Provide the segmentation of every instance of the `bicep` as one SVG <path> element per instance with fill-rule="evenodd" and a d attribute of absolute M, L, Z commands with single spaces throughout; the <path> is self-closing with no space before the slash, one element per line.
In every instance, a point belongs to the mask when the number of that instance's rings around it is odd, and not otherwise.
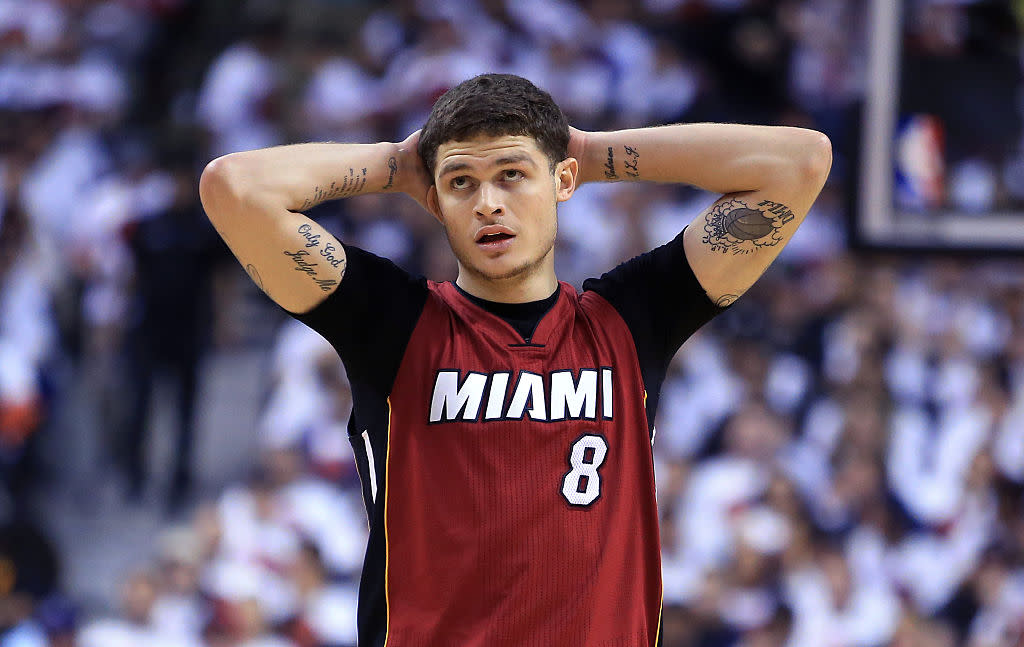
<path fill-rule="evenodd" d="M 815 133 L 813 143 L 800 140 L 801 154 L 792 151 L 781 158 L 768 155 L 774 161 L 762 170 L 763 184 L 752 190 L 726 194 L 698 216 L 687 229 L 684 242 L 687 259 L 695 275 L 711 300 L 722 307 L 728 305 L 751 287 L 778 255 L 783 247 L 792 237 L 824 185 L 831 165 L 831 145 L 825 137 Z"/>
<path fill-rule="evenodd" d="M 687 229 L 684 238 L 685 253 L 692 270 L 710 299 L 717 305 L 724 307 L 730 304 L 752 286 L 774 260 L 802 222 L 821 187 L 817 186 L 811 191 L 782 191 L 762 190 L 728 194 L 718 200 L 696 218 Z"/>
<path fill-rule="evenodd" d="M 345 250 L 339 241 L 322 226 L 300 213 L 287 212 L 258 227 L 254 225 L 222 233 L 226 243 L 246 271 L 259 288 L 284 309 L 296 313 L 308 312 L 337 289 L 345 274 L 347 260 Z"/>
<path fill-rule="evenodd" d="M 349 377 L 373 385 L 382 392 L 387 392 L 393 382 L 405 348 L 421 314 L 429 292 L 426 279 L 410 274 L 390 261 L 353 246 L 347 246 L 347 264 L 344 282 L 321 303 L 308 312 L 292 315 L 318 332 L 332 343 L 344 361 Z"/>

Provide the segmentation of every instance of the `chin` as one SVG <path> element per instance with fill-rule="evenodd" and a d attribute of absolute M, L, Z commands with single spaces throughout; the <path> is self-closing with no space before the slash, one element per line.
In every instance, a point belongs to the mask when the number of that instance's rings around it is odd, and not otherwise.
<path fill-rule="evenodd" d="M 506 262 L 501 258 L 498 263 L 492 262 L 487 262 L 471 267 L 472 271 L 489 280 L 495 281 L 500 280 L 510 279 L 529 272 L 537 264 L 529 262 Z"/>
<path fill-rule="evenodd" d="M 542 259 L 526 259 L 514 254 L 507 254 L 494 258 L 480 258 L 460 259 L 464 267 L 473 274 L 490 281 L 497 281 L 511 279 L 528 273 L 540 266 Z"/>
<path fill-rule="evenodd" d="M 532 258 L 523 253 L 527 250 L 514 248 L 499 256 L 489 256 L 474 247 L 469 249 L 459 249 L 452 245 L 452 249 L 461 266 L 467 271 L 487 281 L 498 281 L 511 279 L 527 275 L 543 266 L 545 260 L 553 249 L 553 242 L 546 252 L 537 257 Z"/>

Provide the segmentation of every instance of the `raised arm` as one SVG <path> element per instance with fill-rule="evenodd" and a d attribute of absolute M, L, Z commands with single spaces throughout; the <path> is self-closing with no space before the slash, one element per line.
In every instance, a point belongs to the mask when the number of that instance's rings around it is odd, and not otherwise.
<path fill-rule="evenodd" d="M 316 143 L 290 145 L 230 154 L 213 160 L 202 173 L 199 189 L 202 203 L 213 225 L 258 287 L 282 307 L 293 312 L 308 312 L 337 288 L 345 273 L 346 259 L 344 249 L 336 238 L 301 212 L 325 201 L 376 192 L 407 192 L 423 205 L 427 189 L 425 174 L 416 151 L 417 132 L 401 143 L 354 144 Z"/>
<path fill-rule="evenodd" d="M 684 249 L 693 271 L 710 298 L 719 305 L 728 305 L 745 292 L 765 271 L 797 229 L 822 188 L 831 167 L 831 145 L 825 134 L 801 128 L 718 124 L 683 124 L 608 132 L 572 131 L 570 154 L 580 159 L 579 182 L 634 180 L 689 184 L 725 195 L 693 220 L 684 237 Z"/>

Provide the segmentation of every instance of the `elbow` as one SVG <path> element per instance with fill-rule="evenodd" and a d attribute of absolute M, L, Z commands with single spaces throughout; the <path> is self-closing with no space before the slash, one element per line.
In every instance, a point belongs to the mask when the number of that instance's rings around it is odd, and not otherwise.
<path fill-rule="evenodd" d="M 230 154 L 215 159 L 206 165 L 200 177 L 199 186 L 199 197 L 208 218 L 213 222 L 228 216 L 232 210 L 231 205 L 238 204 L 242 199 L 240 175 L 236 162 Z"/>
<path fill-rule="evenodd" d="M 805 182 L 816 186 L 820 189 L 824 184 L 830 172 L 833 160 L 831 140 L 825 134 L 817 131 L 807 130 L 807 143 L 802 148 L 802 152 L 800 164 L 800 174 Z"/>

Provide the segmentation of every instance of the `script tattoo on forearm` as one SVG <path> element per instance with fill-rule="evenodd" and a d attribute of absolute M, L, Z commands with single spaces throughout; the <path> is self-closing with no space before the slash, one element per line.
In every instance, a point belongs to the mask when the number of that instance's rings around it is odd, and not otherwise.
<path fill-rule="evenodd" d="M 605 170 L 604 173 L 605 178 L 609 180 L 615 180 L 619 178 L 615 171 L 613 147 L 607 147 L 607 160 L 604 165 Z"/>
<path fill-rule="evenodd" d="M 357 194 L 364 189 L 367 179 L 367 168 L 361 168 L 361 175 L 353 168 L 348 168 L 348 174 L 339 181 L 334 181 L 327 187 L 316 186 L 312 196 L 307 198 L 299 209 L 301 211 L 308 209 L 323 202 L 339 198 L 346 198 Z"/>
<path fill-rule="evenodd" d="M 626 157 L 624 161 L 625 172 L 627 176 L 634 178 L 639 178 L 640 173 L 638 168 L 639 152 L 634 148 L 627 145 L 624 146 Z"/>
<path fill-rule="evenodd" d="M 776 246 L 785 239 L 781 229 L 795 218 L 793 211 L 783 204 L 765 200 L 752 207 L 738 199 L 728 199 L 715 204 L 705 217 L 703 242 L 708 245 L 712 251 L 735 255 L 746 255 L 763 248 Z"/>
<path fill-rule="evenodd" d="M 389 171 L 388 180 L 386 184 L 382 187 L 382 190 L 386 190 L 392 188 L 395 175 L 397 171 L 397 159 L 393 156 L 388 159 L 387 164 Z"/>

